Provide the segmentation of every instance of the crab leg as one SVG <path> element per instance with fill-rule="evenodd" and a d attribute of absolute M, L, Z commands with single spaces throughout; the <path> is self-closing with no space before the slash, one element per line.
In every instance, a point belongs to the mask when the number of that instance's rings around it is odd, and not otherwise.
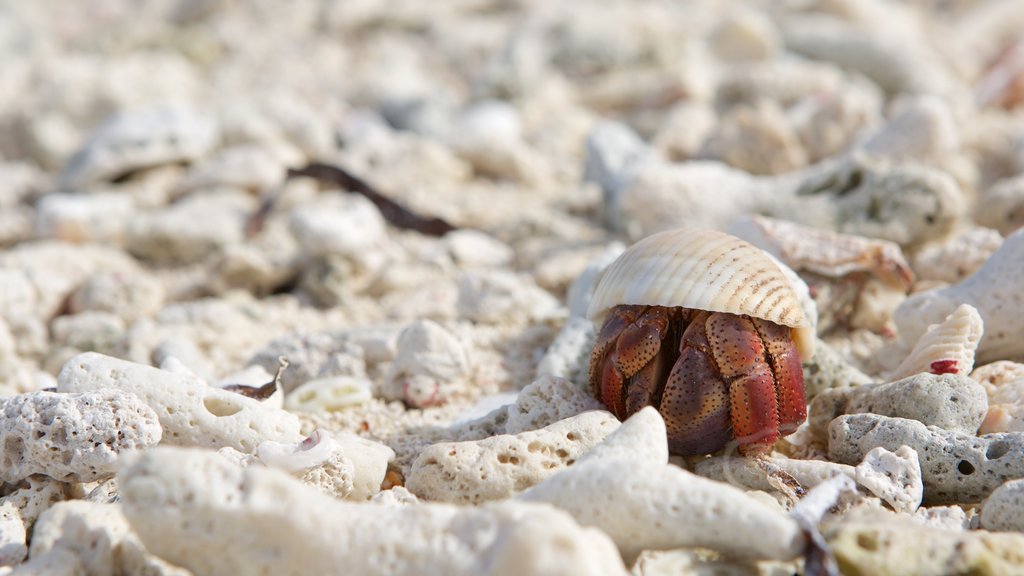
<path fill-rule="evenodd" d="M 750 319 L 730 314 L 715 313 L 710 315 L 706 323 L 707 335 L 715 361 L 729 386 L 733 435 L 740 445 L 740 451 L 745 454 L 766 451 L 778 437 L 779 408 L 772 371 L 765 358 L 765 350 L 762 341 Z"/>
<path fill-rule="evenodd" d="M 751 319 L 768 353 L 767 357 L 775 377 L 779 419 L 779 430 L 781 437 L 793 433 L 806 417 L 805 393 L 803 375 L 800 357 L 791 335 L 792 329 L 759 319 Z"/>
<path fill-rule="evenodd" d="M 725 384 L 720 377 L 712 358 L 704 327 L 708 313 L 702 313 L 696 316 L 684 332 L 680 342 L 680 356 L 673 366 L 666 381 L 659 408 L 664 417 L 671 453 L 683 455 L 694 455 L 714 452 L 725 446 L 731 438 L 730 423 L 729 395 Z"/>

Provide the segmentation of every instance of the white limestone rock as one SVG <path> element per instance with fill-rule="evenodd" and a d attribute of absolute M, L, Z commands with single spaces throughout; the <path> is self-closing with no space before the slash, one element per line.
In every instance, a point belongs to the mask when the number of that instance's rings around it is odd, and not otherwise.
<path fill-rule="evenodd" d="M 437 443 L 423 450 L 414 462 L 406 478 L 405 487 L 422 499 L 460 504 L 477 504 L 488 501 L 505 499 L 542 481 L 558 471 L 571 465 L 590 449 L 619 427 L 619 421 L 607 411 L 590 411 L 560 421 L 538 430 L 495 436 L 476 441 Z"/>
<path fill-rule="evenodd" d="M 119 504 L 104 504 L 79 500 L 72 500 L 58 503 L 45 512 L 38 520 L 33 531 L 30 556 L 33 560 L 58 551 L 66 551 L 73 554 L 80 562 L 84 575 L 99 576 L 114 574 L 144 574 L 156 576 L 187 576 L 191 573 L 184 569 L 173 566 L 148 552 L 131 529 Z"/>
<path fill-rule="evenodd" d="M 137 397 L 125 391 L 105 389 L 72 394 L 34 392 L 0 400 L 0 481 L 16 483 L 34 474 L 42 474 L 62 481 L 87 482 L 109 477 L 115 472 L 120 454 L 128 451 L 145 449 L 155 445 L 161 440 L 161 427 L 153 410 Z"/>
<path fill-rule="evenodd" d="M 88 142 L 68 163 L 60 177 L 60 185 L 66 189 L 75 190 L 137 170 L 172 163 L 193 161 L 203 156 L 217 144 L 219 133 L 217 124 L 210 118 L 184 107 L 159 106 L 113 116 L 93 132 Z"/>
<path fill-rule="evenodd" d="M 163 428 L 163 444 L 218 448 L 229 446 L 246 453 L 251 452 L 265 439 L 286 442 L 302 440 L 299 421 L 294 415 L 233 392 L 209 386 L 197 378 L 185 376 L 95 353 L 83 353 L 69 360 L 58 376 L 58 392 L 79 392 L 104 388 L 114 388 L 137 395 L 155 411 Z"/>
<path fill-rule="evenodd" d="M 821 436 L 833 418 L 843 414 L 856 414 L 867 413 L 911 419 L 933 426 L 960 433 L 974 435 L 984 419 L 988 409 L 987 396 L 983 387 L 968 377 L 955 374 L 935 374 L 921 373 L 893 382 L 827 390 L 818 395 L 811 403 L 811 430 Z"/>
<path fill-rule="evenodd" d="M 116 273 L 133 274 L 139 271 L 138 263 L 122 250 L 116 248 L 94 244 L 75 245 L 53 241 L 41 241 L 20 245 L 0 253 L 0 310 L 13 329 L 17 316 L 25 316 L 49 319 L 57 315 L 66 302 L 67 296 L 92 275 L 100 273 Z"/>
<path fill-rule="evenodd" d="M 655 408 L 648 406 L 633 414 L 616 430 L 581 458 L 585 460 L 629 458 L 654 463 L 667 463 L 669 458 L 666 429 L 663 418 Z"/>
<path fill-rule="evenodd" d="M 985 333 L 977 349 L 976 358 L 978 363 L 1024 358 L 1024 339 L 1017 337 L 1024 329 L 1024 314 L 1019 312 L 1024 304 L 1024 294 L 1014 288 L 1024 283 L 1024 266 L 1019 265 L 1024 258 L 1024 230 L 1019 230 L 1006 238 L 998 250 L 972 275 L 958 283 L 947 287 L 920 292 L 912 295 L 896 309 L 894 317 L 901 339 L 904 343 L 915 341 L 933 324 L 939 323 L 962 304 L 969 304 L 977 310 L 983 320 Z"/>
<path fill-rule="evenodd" d="M 521 182 L 527 185 L 536 185 L 544 182 L 544 176 L 551 171 L 545 157 L 538 154 L 537 150 L 523 141 L 520 114 L 516 107 L 503 101 L 491 100 L 473 104 L 458 117 L 446 140 L 454 151 L 471 165 L 478 174 Z"/>
<path fill-rule="evenodd" d="M 125 516 L 148 550 L 171 562 L 201 574 L 220 575 L 271 572 L 278 574 L 328 574 L 339 570 L 366 575 L 443 573 L 448 574 L 625 574 L 625 568 L 609 539 L 598 531 L 580 528 L 569 516 L 548 507 L 510 503 L 474 508 L 434 504 L 399 506 L 345 503 L 323 495 L 279 471 L 258 467 L 240 469 L 211 452 L 160 447 L 147 453 L 119 473 Z M 274 549 L 272 556 L 259 552 Z"/>
<path fill-rule="evenodd" d="M 584 181 L 592 182 L 598 185 L 603 192 L 606 217 L 612 225 L 622 224 L 620 219 L 613 217 L 621 212 L 621 207 L 617 203 L 622 196 L 621 192 L 628 184 L 638 166 L 656 155 L 639 136 L 624 124 L 608 121 L 596 123 L 587 138 L 586 145 L 586 156 L 583 175 Z"/>
<path fill-rule="evenodd" d="M 129 224 L 126 239 L 126 248 L 131 254 L 143 260 L 159 263 L 191 263 L 200 262 L 226 248 L 243 242 L 245 225 L 248 219 L 258 209 L 256 200 L 244 192 L 230 189 L 219 189 L 190 196 L 163 209 L 139 213 Z"/>
<path fill-rule="evenodd" d="M 106 353 L 112 353 L 122 341 L 126 330 L 125 322 L 119 317 L 111 313 L 99 311 L 89 311 L 76 314 L 59 316 L 50 323 L 51 341 L 54 346 L 63 347 L 80 350 L 89 350 Z"/>
<path fill-rule="evenodd" d="M 508 407 L 505 429 L 506 434 L 516 434 L 529 430 L 536 430 L 590 410 L 601 410 L 605 407 L 585 389 L 564 378 L 550 375 L 542 375 L 520 391 L 514 404 Z"/>
<path fill-rule="evenodd" d="M 924 503 L 928 505 L 952 503 L 980 502 L 1005 481 L 1024 476 L 1024 434 L 1018 433 L 991 434 L 981 437 L 949 431 L 933 426 L 927 426 L 915 420 L 869 414 L 854 414 L 837 417 L 829 427 L 828 453 L 830 460 L 848 464 L 857 464 L 874 448 L 881 447 L 895 453 L 903 446 L 908 446 L 918 453 L 924 487 Z"/>
<path fill-rule="evenodd" d="M 18 509 L 12 502 L 3 502 L 0 506 L 0 567 L 16 565 L 22 562 L 28 554 L 26 528 Z"/>
<path fill-rule="evenodd" d="M 1014 479 L 1004 483 L 991 493 L 982 505 L 980 524 L 982 528 L 992 531 L 1009 531 L 1024 532 L 1024 479 Z"/>
<path fill-rule="evenodd" d="M 381 392 L 385 398 L 402 400 L 415 407 L 425 407 L 443 404 L 453 395 L 465 389 L 469 385 L 470 367 L 466 349 L 458 339 L 442 326 L 429 320 L 419 320 L 408 325 L 398 336 L 396 356 L 384 379 Z"/>

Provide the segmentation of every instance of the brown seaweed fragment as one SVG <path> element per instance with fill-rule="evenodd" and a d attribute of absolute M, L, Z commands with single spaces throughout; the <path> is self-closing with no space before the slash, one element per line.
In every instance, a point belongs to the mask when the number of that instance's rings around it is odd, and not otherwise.
<path fill-rule="evenodd" d="M 360 194 L 369 199 L 380 211 L 387 222 L 399 228 L 410 229 L 431 236 L 441 236 L 457 228 L 440 218 L 419 215 L 379 192 L 366 181 L 337 166 L 323 163 L 312 163 L 304 167 L 288 170 L 287 178 L 308 177 L 336 184 L 347 191 Z"/>

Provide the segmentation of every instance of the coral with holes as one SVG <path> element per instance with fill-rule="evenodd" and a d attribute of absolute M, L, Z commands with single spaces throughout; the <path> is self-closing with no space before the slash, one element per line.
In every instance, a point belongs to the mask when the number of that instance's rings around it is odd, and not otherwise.
<path fill-rule="evenodd" d="M 695 473 L 708 478 L 741 486 L 753 490 L 773 491 L 779 489 L 777 481 L 772 475 L 780 471 L 797 482 L 804 488 L 812 488 L 836 476 L 843 475 L 855 480 L 862 488 L 884 500 L 896 511 L 912 513 L 920 506 L 923 488 L 920 476 L 920 466 L 917 455 L 911 448 L 905 446 L 893 453 L 883 448 L 874 448 L 857 467 L 821 460 L 803 460 L 774 455 L 761 461 L 751 459 L 725 456 L 712 457 L 701 461 L 695 466 Z"/>
<path fill-rule="evenodd" d="M 989 408 L 985 389 L 978 383 L 968 377 L 955 374 L 936 374 L 922 373 L 893 382 L 825 390 L 812 401 L 810 423 L 811 431 L 820 437 L 824 437 L 830 422 L 839 415 L 867 413 L 911 419 L 947 430 L 972 435 L 976 434 Z"/>
<path fill-rule="evenodd" d="M 482 440 L 435 444 L 423 450 L 414 462 L 406 480 L 406 487 L 420 498 L 462 504 L 471 504 L 507 498 L 540 482 L 560 470 L 568 466 L 620 426 L 615 416 L 606 411 L 590 411 L 555 423 L 539 430 L 522 432 L 514 436 L 508 435 L 491 436 Z"/>
<path fill-rule="evenodd" d="M 75 356 L 67 362 L 58 376 L 58 392 L 79 392 L 104 388 L 114 388 L 135 394 L 154 410 L 164 431 L 163 444 L 219 448 L 229 446 L 243 452 L 250 453 L 264 440 L 296 442 L 302 439 L 298 418 L 286 411 L 263 404 L 259 401 L 227 390 L 210 387 L 197 378 L 93 353 L 86 353 Z"/>
<path fill-rule="evenodd" d="M 881 576 L 902 576 L 908 574 L 927 576 L 939 576 L 953 574 L 968 574 L 980 576 L 996 576 L 1020 573 L 1024 560 L 1024 535 L 981 531 L 965 531 L 923 526 L 904 517 L 891 521 L 853 521 L 841 524 L 825 533 L 842 573 Z"/>
<path fill-rule="evenodd" d="M 587 411 L 605 408 L 587 389 L 565 378 L 554 376 L 542 375 L 520 391 L 514 404 L 508 406 L 505 432 L 509 434 L 517 434 L 524 431 L 538 429 Z"/>
<path fill-rule="evenodd" d="M 440 504 L 389 506 L 339 501 L 310 488 L 282 471 L 261 467 L 239 468 L 211 451 L 163 447 L 148 451 L 118 474 L 124 513 L 148 551 L 198 574 L 347 574 L 376 575 L 448 574 L 453 576 L 483 574 L 552 574 L 600 576 L 623 575 L 627 572 L 608 537 L 596 530 L 582 528 L 566 514 L 548 507 L 512 502 L 476 507 L 462 507 Z"/>
<path fill-rule="evenodd" d="M 869 414 L 843 415 L 833 420 L 829 428 L 829 459 L 851 465 L 858 463 L 874 448 L 879 446 L 893 452 L 905 445 L 915 450 L 919 457 L 924 488 L 924 503 L 928 505 L 979 502 L 1007 480 L 1024 476 L 1024 433 L 991 434 L 981 437 L 949 431 L 913 420 Z"/>
<path fill-rule="evenodd" d="M 89 482 L 111 476 L 116 470 L 119 454 L 126 451 L 143 449 L 156 445 L 161 439 L 161 428 L 152 409 L 132 394 L 114 390 L 99 390 L 78 394 L 62 394 L 50 392 L 37 392 L 20 395 L 0 401 L 0 481 L 16 483 L 34 474 L 42 474 L 59 480 L 73 482 Z"/>

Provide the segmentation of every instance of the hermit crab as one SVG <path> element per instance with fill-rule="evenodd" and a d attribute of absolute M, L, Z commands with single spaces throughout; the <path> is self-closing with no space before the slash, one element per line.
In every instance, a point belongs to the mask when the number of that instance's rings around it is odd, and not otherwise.
<path fill-rule="evenodd" d="M 793 281 L 771 256 L 743 240 L 712 230 L 677 229 L 656 234 L 635 243 L 607 267 L 596 285 L 587 315 L 600 328 L 590 361 L 589 378 L 593 394 L 622 420 L 649 404 L 655 406 L 665 419 L 670 451 L 683 456 L 716 452 L 735 440 L 742 455 L 766 454 L 779 437 L 793 432 L 807 416 L 801 361 L 813 354 L 812 310 L 805 310 Z"/>

